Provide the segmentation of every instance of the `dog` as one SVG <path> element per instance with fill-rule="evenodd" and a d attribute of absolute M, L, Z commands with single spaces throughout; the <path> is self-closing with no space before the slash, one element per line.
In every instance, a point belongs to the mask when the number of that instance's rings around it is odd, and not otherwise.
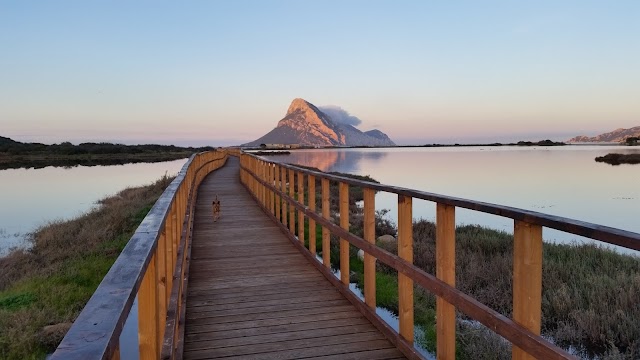
<path fill-rule="evenodd" d="M 219 201 L 217 194 L 214 201 L 213 199 L 212 205 L 213 213 L 213 221 L 216 222 L 220 217 L 221 213 L 220 200 Z"/>

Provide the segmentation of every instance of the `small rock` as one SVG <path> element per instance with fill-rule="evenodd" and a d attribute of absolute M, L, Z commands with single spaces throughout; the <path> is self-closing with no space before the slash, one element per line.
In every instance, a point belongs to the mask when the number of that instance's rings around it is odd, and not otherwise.
<path fill-rule="evenodd" d="M 381 243 L 391 243 L 395 244 L 397 241 L 395 237 L 387 234 L 388 235 L 383 235 L 377 238 L 377 241 Z"/>
<path fill-rule="evenodd" d="M 361 260 L 364 260 L 364 251 L 361 249 L 359 249 L 357 253 L 357 257 Z"/>

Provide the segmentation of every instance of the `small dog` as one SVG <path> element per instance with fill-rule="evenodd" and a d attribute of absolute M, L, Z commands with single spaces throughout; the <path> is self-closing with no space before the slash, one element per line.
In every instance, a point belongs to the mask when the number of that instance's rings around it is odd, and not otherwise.
<path fill-rule="evenodd" d="M 212 207 L 213 209 L 213 221 L 215 222 L 219 219 L 221 214 L 220 215 L 221 210 L 220 205 L 220 199 L 219 201 L 217 194 L 214 201 L 213 199 Z"/>

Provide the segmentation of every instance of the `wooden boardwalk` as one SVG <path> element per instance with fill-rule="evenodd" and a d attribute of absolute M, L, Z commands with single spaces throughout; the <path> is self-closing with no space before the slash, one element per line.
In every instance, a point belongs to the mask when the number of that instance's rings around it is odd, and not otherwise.
<path fill-rule="evenodd" d="M 333 359 L 399 359 L 405 357 L 381 333 L 314 268 L 258 206 L 239 181 L 239 163 L 237 158 L 231 156 L 226 166 L 209 175 L 200 186 L 196 210 L 187 300 L 184 359 L 232 358 L 253 359 L 293 359 L 310 358 Z M 216 222 L 212 221 L 211 203 L 216 193 L 221 201 L 221 218 Z"/>

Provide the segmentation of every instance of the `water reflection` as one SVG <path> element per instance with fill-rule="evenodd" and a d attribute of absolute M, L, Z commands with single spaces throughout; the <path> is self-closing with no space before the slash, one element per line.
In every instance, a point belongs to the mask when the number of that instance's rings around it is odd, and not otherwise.
<path fill-rule="evenodd" d="M 39 169 L 13 169 L 0 171 L 0 256 L 6 254 L 10 247 L 25 246 L 24 235 L 37 227 L 55 219 L 69 219 L 91 209 L 97 200 L 126 188 L 151 183 L 165 174 L 174 175 L 180 170 L 186 159 L 165 162 L 129 164 L 112 166 L 75 167 L 70 168 L 50 167 Z"/>
<path fill-rule="evenodd" d="M 615 167 L 595 162 L 594 158 L 612 152 L 640 153 L 640 148 L 631 148 L 623 146 L 569 146 L 565 147 L 475 147 L 371 149 L 315 150 L 294 152 L 289 156 L 278 156 L 275 160 L 313 166 L 314 157 L 322 159 L 336 159 L 334 163 L 321 170 L 338 171 L 371 176 L 384 184 L 395 185 L 451 196 L 516 207 L 580 220 L 636 232 L 640 232 L 640 224 L 637 220 L 640 201 L 640 189 L 637 185 L 637 179 L 640 174 L 640 165 L 623 165 Z M 511 232 L 513 227 L 513 220 L 462 209 L 456 209 L 457 224 L 478 224 Z M 397 208 L 397 195 L 379 192 L 376 197 L 376 209 L 392 209 L 389 215 L 394 221 Z M 415 218 L 435 219 L 435 207 L 434 203 L 415 201 L 413 210 Z M 544 229 L 545 240 L 566 242 L 584 239 L 566 233 Z"/>

